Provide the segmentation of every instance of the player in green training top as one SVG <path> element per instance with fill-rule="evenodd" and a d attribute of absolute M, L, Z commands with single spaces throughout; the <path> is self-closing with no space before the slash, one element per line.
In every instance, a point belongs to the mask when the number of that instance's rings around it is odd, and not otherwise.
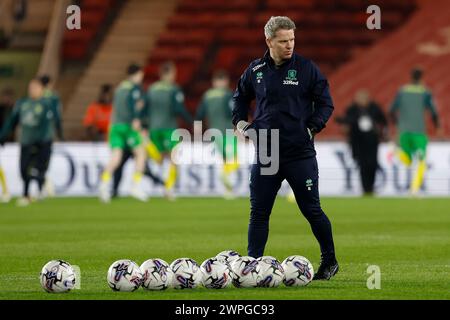
<path fill-rule="evenodd" d="M 225 198 L 229 199 L 233 197 L 232 190 L 232 185 L 229 178 L 232 173 L 236 171 L 239 167 L 237 160 L 237 137 L 233 134 L 232 117 L 233 100 L 232 99 L 233 93 L 229 88 L 229 79 L 228 74 L 224 71 L 218 71 L 213 75 L 212 82 L 212 87 L 205 92 L 197 109 L 196 120 L 207 120 L 208 126 L 210 128 L 218 129 L 223 134 L 219 137 L 215 137 L 215 142 L 222 155 L 224 163 L 221 178 L 225 188 Z"/>
<path fill-rule="evenodd" d="M 188 123 L 192 123 L 192 117 L 186 110 L 184 104 L 184 95 L 179 86 L 175 84 L 176 74 L 176 65 L 172 62 L 165 62 L 160 69 L 160 80 L 151 85 L 147 92 L 147 108 L 146 112 L 148 121 L 150 140 L 146 147 L 149 156 L 157 162 L 161 164 L 164 159 L 170 159 L 170 154 L 173 148 L 177 145 L 178 141 L 172 139 L 172 135 L 178 127 L 177 119 L 179 115 Z M 177 168 L 171 159 L 169 169 L 165 183 L 165 194 L 170 199 L 174 199 L 173 190 L 177 177 Z"/>
<path fill-rule="evenodd" d="M 426 133 L 426 129 L 424 115 L 427 109 L 431 114 L 433 122 L 436 128 L 439 128 L 439 118 L 433 100 L 431 92 L 421 83 L 423 72 L 420 68 L 414 68 L 411 73 L 411 83 L 403 86 L 396 95 L 395 99 L 390 108 L 390 114 L 398 129 L 400 150 L 399 155 L 400 160 L 408 167 L 412 165 L 415 159 L 417 160 L 417 165 L 410 188 L 411 195 L 416 195 L 422 185 L 426 169 L 425 157 L 428 140 Z"/>
<path fill-rule="evenodd" d="M 36 180 L 41 194 L 50 159 L 52 142 L 54 135 L 53 127 L 59 124 L 55 124 L 55 117 L 54 110 L 48 99 L 43 98 L 44 89 L 40 79 L 34 79 L 29 83 L 28 96 L 17 101 L 12 113 L 6 122 L 0 133 L 0 142 L 4 140 L 8 134 L 18 125 L 20 126 L 20 143 L 21 147 L 20 158 L 20 172 L 24 183 L 23 198 L 19 199 L 18 205 L 23 206 L 28 205 L 31 200 L 29 192 L 29 187 L 32 180 Z"/>
<path fill-rule="evenodd" d="M 48 75 L 44 75 L 39 78 L 44 88 L 43 98 L 48 100 L 52 108 L 54 115 L 55 119 L 53 128 L 54 132 L 54 136 L 57 136 L 62 142 L 64 139 L 63 135 L 62 120 L 62 105 L 61 100 L 57 93 L 54 91 L 52 78 Z M 44 189 L 46 192 L 47 196 L 54 197 L 55 191 L 54 185 L 49 177 L 46 177 L 44 185 Z"/>
<path fill-rule="evenodd" d="M 61 100 L 57 93 L 53 90 L 53 83 L 51 77 L 48 75 L 44 75 L 39 78 L 44 88 L 43 98 L 48 100 L 53 110 L 55 116 L 55 120 L 53 130 L 55 130 L 55 134 L 60 140 L 64 139 L 63 135 L 62 122 L 62 105 Z"/>
<path fill-rule="evenodd" d="M 141 86 L 144 75 L 142 68 L 137 65 L 133 64 L 128 67 L 128 78 L 120 83 L 115 91 L 113 101 L 113 107 L 111 123 L 109 134 L 109 143 L 112 150 L 112 156 L 101 177 L 100 194 L 100 200 L 106 203 L 111 201 L 111 191 L 109 185 L 112 175 L 119 165 L 122 159 L 123 151 L 127 146 L 133 150 L 135 163 L 135 173 L 133 177 L 133 185 L 130 192 L 131 196 L 142 201 L 147 201 L 147 196 L 141 187 L 141 182 L 145 164 L 145 150 L 143 146 L 141 132 L 141 123 L 140 118 L 145 102 Z"/>

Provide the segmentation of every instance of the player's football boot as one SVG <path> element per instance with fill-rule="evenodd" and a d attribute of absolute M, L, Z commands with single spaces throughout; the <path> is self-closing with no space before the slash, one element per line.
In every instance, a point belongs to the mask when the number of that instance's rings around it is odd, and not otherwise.
<path fill-rule="evenodd" d="M 220 176 L 220 179 L 224 186 L 226 190 L 232 190 L 233 188 L 231 181 L 229 179 L 229 175 L 227 173 L 223 172 L 222 172 Z"/>
<path fill-rule="evenodd" d="M 313 278 L 313 280 L 328 280 L 332 277 L 338 273 L 339 267 L 338 263 L 336 260 L 332 261 L 327 261 L 323 259 L 322 259 L 319 267 Z"/>
<path fill-rule="evenodd" d="M 31 203 L 31 202 L 30 198 L 24 197 L 17 199 L 16 204 L 16 206 L 21 207 L 26 207 L 30 205 Z"/>
<path fill-rule="evenodd" d="M 232 200 L 236 199 L 236 194 L 231 190 L 225 189 L 223 194 L 223 198 L 226 200 Z"/>
<path fill-rule="evenodd" d="M 50 198 L 56 197 L 55 196 L 55 187 L 52 181 L 48 178 L 45 179 L 44 187 L 45 195 Z"/>
<path fill-rule="evenodd" d="M 177 198 L 173 190 L 174 189 L 164 189 L 164 196 L 167 200 L 172 201 L 172 202 L 177 200 Z"/>
<path fill-rule="evenodd" d="M 9 203 L 11 199 L 11 195 L 9 193 L 5 193 L 4 195 L 3 193 L 0 199 L 0 203 Z"/>
<path fill-rule="evenodd" d="M 109 203 L 111 200 L 111 196 L 108 184 L 103 182 L 100 185 L 99 192 L 99 196 L 100 200 L 104 203 Z"/>
<path fill-rule="evenodd" d="M 142 189 L 139 185 L 133 185 L 130 191 L 130 195 L 134 198 L 144 202 L 148 201 L 148 196 Z"/>

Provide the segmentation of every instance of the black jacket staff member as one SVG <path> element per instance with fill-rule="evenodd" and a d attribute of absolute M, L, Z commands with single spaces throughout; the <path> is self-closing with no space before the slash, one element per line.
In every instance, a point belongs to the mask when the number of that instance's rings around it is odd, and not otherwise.
<path fill-rule="evenodd" d="M 269 226 L 269 219 L 276 196 L 283 180 L 287 180 L 294 192 L 299 208 L 310 224 L 313 232 L 320 245 L 321 253 L 321 264 L 314 279 L 330 279 L 338 270 L 330 221 L 321 208 L 318 187 L 318 169 L 313 139 L 325 126 L 334 109 L 327 81 L 318 68 L 312 61 L 294 53 L 295 23 L 287 17 L 271 17 L 264 29 L 268 50 L 263 58 L 253 61 L 240 78 L 234 97 L 233 123 L 240 134 L 248 137 L 249 129 L 279 129 L 279 169 L 275 175 L 263 175 L 260 169 L 264 166 L 259 159 L 251 168 L 250 189 L 251 213 L 248 234 L 248 254 L 253 257 L 259 257 L 263 255 L 268 236 Z M 247 123 L 250 104 L 256 98 L 256 109 L 253 123 Z M 268 150 L 276 149 L 269 142 Z"/>

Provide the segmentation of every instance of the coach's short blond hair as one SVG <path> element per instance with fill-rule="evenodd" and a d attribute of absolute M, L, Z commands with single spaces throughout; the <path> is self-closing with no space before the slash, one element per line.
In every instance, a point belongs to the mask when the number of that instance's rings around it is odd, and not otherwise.
<path fill-rule="evenodd" d="M 265 37 L 268 39 L 274 38 L 276 34 L 277 31 L 281 29 L 286 30 L 295 30 L 296 28 L 295 24 L 289 17 L 285 16 L 272 16 L 265 25 L 264 30 Z"/>

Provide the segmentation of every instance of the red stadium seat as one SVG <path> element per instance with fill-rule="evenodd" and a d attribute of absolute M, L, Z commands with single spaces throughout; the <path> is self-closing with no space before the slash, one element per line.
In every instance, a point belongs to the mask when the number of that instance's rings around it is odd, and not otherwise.
<path fill-rule="evenodd" d="M 150 57 L 149 62 L 154 63 L 160 63 L 166 61 L 178 61 L 176 62 L 182 61 L 199 62 L 203 58 L 204 54 L 204 50 L 200 47 L 188 47 L 177 50 L 171 47 L 159 47 L 154 50 Z"/>
<path fill-rule="evenodd" d="M 263 56 L 266 49 L 263 27 L 271 16 L 288 15 L 297 25 L 297 50 L 300 54 L 312 59 L 319 65 L 323 73 L 329 75 L 341 64 L 349 59 L 356 49 L 369 45 L 386 34 L 387 30 L 400 24 L 410 7 L 404 3 L 411 3 L 416 0 L 399 0 L 399 5 L 393 4 L 383 12 L 387 17 L 385 22 L 386 30 L 369 32 L 364 25 L 368 16 L 365 12 L 367 5 L 359 0 L 211 0 L 207 1 L 189 0 L 180 0 L 175 14 L 169 19 L 166 32 L 161 35 L 158 41 L 158 48 L 149 56 L 150 67 L 146 71 L 146 79 L 157 79 L 157 67 L 153 67 L 164 60 L 174 60 L 179 66 L 179 82 L 187 87 L 187 95 L 192 97 L 191 104 L 195 108 L 202 93 L 209 85 L 211 75 L 214 70 L 223 69 L 229 72 L 233 85 L 251 61 Z M 384 3 L 388 0 L 379 0 Z"/>
<path fill-rule="evenodd" d="M 222 29 L 227 28 L 247 28 L 249 25 L 249 17 L 247 13 L 243 12 L 244 13 L 227 13 L 218 15 L 215 20 L 213 24 L 214 27 Z"/>
<path fill-rule="evenodd" d="M 90 0 L 86 1 L 82 1 L 81 8 L 84 9 L 96 9 L 103 10 L 106 8 L 110 7 L 116 1 L 114 0 Z"/>
<path fill-rule="evenodd" d="M 82 12 L 81 17 L 81 22 L 83 27 L 90 27 L 95 28 L 102 24 L 106 17 L 106 11 L 89 11 L 85 12 Z"/>
<path fill-rule="evenodd" d="M 217 12 L 232 11 L 239 11 L 250 10 L 255 9 L 258 4 L 259 0 L 226 0 L 228 1 L 218 0 L 201 1 L 195 0 L 184 0 L 179 4 L 178 10 L 184 12 L 200 12 L 213 11 Z"/>
<path fill-rule="evenodd" d="M 313 0 L 267 0 L 267 8 L 271 10 L 289 10 L 302 9 L 309 8 L 313 7 L 315 1 Z"/>
<path fill-rule="evenodd" d="M 208 13 L 200 13 L 195 15 L 183 13 L 178 13 L 169 18 L 168 27 L 170 29 L 183 29 L 184 31 L 189 30 L 203 28 L 210 28 L 218 17 L 214 14 Z"/>
<path fill-rule="evenodd" d="M 237 47 L 233 46 L 234 47 L 225 47 L 221 48 L 216 57 L 214 64 L 214 69 L 223 69 L 228 70 L 232 69 L 233 64 L 236 60 L 241 50 L 241 47 Z"/>
<path fill-rule="evenodd" d="M 205 30 L 201 29 L 199 30 L 193 30 L 187 33 L 183 33 L 177 30 L 170 30 L 163 32 L 158 40 L 158 46 L 188 46 L 192 45 L 196 46 L 201 45 L 206 45 L 210 43 L 213 39 L 213 30 Z"/>
<path fill-rule="evenodd" d="M 88 51 L 88 47 L 86 43 L 77 44 L 73 43 L 71 43 L 63 46 L 63 55 L 66 59 L 70 59 L 77 60 L 82 59 L 86 56 Z"/>
<path fill-rule="evenodd" d="M 229 29 L 225 29 L 221 32 L 220 39 L 224 46 L 229 44 L 234 45 L 240 44 L 244 45 L 248 45 L 259 44 L 264 41 L 264 36 L 262 28 L 254 29 L 244 29 L 240 30 L 236 29 L 231 29 L 227 28 Z"/>
<path fill-rule="evenodd" d="M 198 68 L 198 63 L 194 62 L 192 62 L 188 63 L 184 62 L 182 63 L 177 63 L 177 83 L 181 85 L 181 86 L 185 86 L 187 83 L 191 81 L 193 77 L 195 72 Z"/>
<path fill-rule="evenodd" d="M 95 35 L 95 31 L 91 29 L 82 29 L 80 30 L 66 30 L 64 34 L 64 43 L 77 42 L 89 42 Z"/>
<path fill-rule="evenodd" d="M 346 11 L 361 12 L 362 10 L 364 13 L 368 5 L 363 1 L 357 0 L 340 0 L 339 3 L 339 7 L 345 10 Z"/>

